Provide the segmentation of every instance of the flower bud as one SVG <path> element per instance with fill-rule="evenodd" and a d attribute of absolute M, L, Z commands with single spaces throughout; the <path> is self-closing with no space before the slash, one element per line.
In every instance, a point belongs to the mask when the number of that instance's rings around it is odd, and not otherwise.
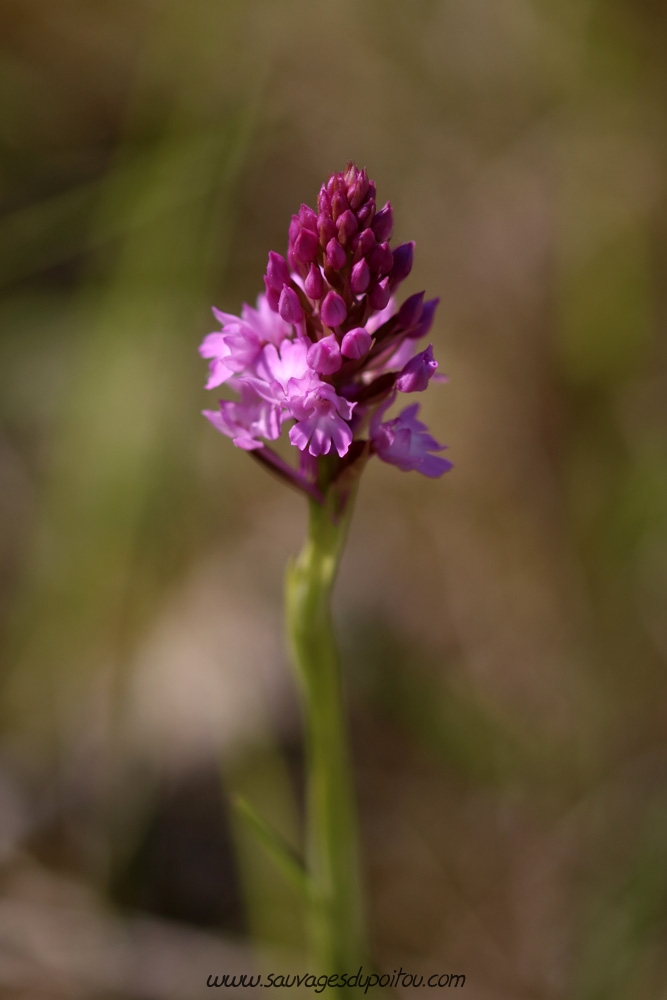
<path fill-rule="evenodd" d="M 368 299 L 371 306 L 374 310 L 382 310 L 387 306 L 391 293 L 389 277 L 385 277 L 378 283 L 373 286 L 369 294 Z"/>
<path fill-rule="evenodd" d="M 294 256 L 303 263 L 309 263 L 314 260 L 319 249 L 319 241 L 317 233 L 305 228 L 302 228 L 294 243 Z"/>
<path fill-rule="evenodd" d="M 423 307 L 421 316 L 414 330 L 410 332 L 409 339 L 418 339 L 426 335 L 430 330 L 432 326 L 436 309 L 439 303 L 439 297 L 426 302 Z"/>
<path fill-rule="evenodd" d="M 387 202 L 383 208 L 375 214 L 372 223 L 372 228 L 378 242 L 382 243 L 391 239 L 393 228 L 393 211 L 390 202 Z"/>
<path fill-rule="evenodd" d="M 302 203 L 299 210 L 298 217 L 300 223 L 303 228 L 310 231 L 315 232 L 317 231 L 317 215 L 307 204 Z"/>
<path fill-rule="evenodd" d="M 352 359 L 359 359 L 369 352 L 372 341 L 372 336 L 364 327 L 358 327 L 347 332 L 343 338 L 340 349 L 343 356 Z"/>
<path fill-rule="evenodd" d="M 349 204 L 346 196 L 341 190 L 337 190 L 333 196 L 332 201 L 332 212 L 334 220 L 335 220 L 346 211 L 349 209 Z"/>
<path fill-rule="evenodd" d="M 325 247 L 331 239 L 335 237 L 337 231 L 335 223 L 329 214 L 321 213 L 318 217 L 318 229 L 321 245 Z"/>
<path fill-rule="evenodd" d="M 267 301 L 270 307 L 274 312 L 278 312 L 279 306 L 280 292 L 269 284 L 268 276 L 264 276 L 264 281 Z"/>
<path fill-rule="evenodd" d="M 375 245 L 375 237 L 371 228 L 367 228 L 354 237 L 352 243 L 352 248 L 357 259 L 361 257 L 366 256 Z"/>
<path fill-rule="evenodd" d="M 393 265 L 390 272 L 390 276 L 392 285 L 396 285 L 407 277 L 411 271 L 413 262 L 414 242 L 410 241 L 409 243 L 402 244 L 393 251 Z"/>
<path fill-rule="evenodd" d="M 332 290 L 328 292 L 323 301 L 321 309 L 321 316 L 323 323 L 330 327 L 337 327 L 345 321 L 347 314 L 347 309 L 344 300 L 339 294 Z"/>
<path fill-rule="evenodd" d="M 357 220 L 353 212 L 349 209 L 338 217 L 337 223 L 338 239 L 342 246 L 346 246 L 349 242 L 352 236 L 357 232 L 358 226 Z"/>
<path fill-rule="evenodd" d="M 401 327 L 405 330 L 412 329 L 421 318 L 423 310 L 423 305 L 424 291 L 411 295 L 401 306 L 397 315 L 397 319 Z"/>
<path fill-rule="evenodd" d="M 270 250 L 266 274 L 267 281 L 271 288 L 281 292 L 283 285 L 290 283 L 291 278 L 288 266 L 283 256 Z"/>
<path fill-rule="evenodd" d="M 322 185 L 318 197 L 318 207 L 320 215 L 331 215 L 332 208 L 331 204 L 331 200 L 327 192 L 325 185 Z"/>
<path fill-rule="evenodd" d="M 315 264 L 311 264 L 308 274 L 305 280 L 305 289 L 306 293 L 311 300 L 317 300 L 321 298 L 324 290 L 324 281 L 319 267 Z"/>
<path fill-rule="evenodd" d="M 379 275 L 384 275 L 389 273 L 392 269 L 394 262 L 394 258 L 388 242 L 376 244 L 368 255 L 368 261 L 371 269 Z"/>
<path fill-rule="evenodd" d="M 357 218 L 360 226 L 370 226 L 375 214 L 376 205 L 374 199 L 368 199 L 357 212 Z"/>
<path fill-rule="evenodd" d="M 351 273 L 351 289 L 354 294 L 360 294 L 366 291 L 370 283 L 370 271 L 366 260 L 363 258 L 353 266 Z"/>
<path fill-rule="evenodd" d="M 345 251 L 334 237 L 328 243 L 326 249 L 326 261 L 327 265 L 335 270 L 339 270 L 345 266 L 346 260 L 346 255 Z"/>
<path fill-rule="evenodd" d="M 297 237 L 301 229 L 301 224 L 298 215 L 292 215 L 292 216 L 288 232 L 288 239 L 290 244 L 293 244 Z"/>
<path fill-rule="evenodd" d="M 418 354 L 407 363 L 402 370 L 396 382 L 397 389 L 403 392 L 420 392 L 425 390 L 438 365 L 433 356 L 433 344 Z"/>
<path fill-rule="evenodd" d="M 293 289 L 285 286 L 280 294 L 278 311 L 282 319 L 286 322 L 292 324 L 296 324 L 302 321 L 304 317 L 303 310 L 297 294 Z"/>
<path fill-rule="evenodd" d="M 332 374 L 339 370 L 342 363 L 341 352 L 338 343 L 334 334 L 331 334 L 312 344 L 307 353 L 307 363 L 309 367 L 320 374 L 327 375 Z"/>

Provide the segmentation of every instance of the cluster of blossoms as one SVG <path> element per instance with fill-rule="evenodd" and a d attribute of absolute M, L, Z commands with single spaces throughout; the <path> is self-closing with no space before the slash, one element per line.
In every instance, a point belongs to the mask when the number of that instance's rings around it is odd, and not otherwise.
<path fill-rule="evenodd" d="M 452 467 L 439 453 L 444 450 L 417 418 L 418 404 L 409 405 L 395 419 L 383 420 L 398 394 L 425 391 L 437 368 L 431 345 L 418 352 L 418 341 L 430 331 L 438 299 L 424 302 L 424 292 L 411 295 L 399 308 L 394 297 L 397 287 L 411 272 L 414 242 L 390 248 L 394 217 L 390 203 L 376 211 L 375 184 L 352 163 L 345 171 L 333 174 L 319 192 L 317 213 L 305 204 L 291 220 L 287 257 L 270 251 L 264 283 L 266 291 L 258 296 L 256 309 L 244 304 L 240 317 L 213 310 L 223 329 L 205 336 L 199 354 L 210 360 L 207 390 L 225 384 L 238 392 L 239 399 L 221 401 L 218 411 L 203 411 L 214 427 L 309 493 L 316 494 L 317 457 L 337 453 L 341 468 L 367 453 L 407 471 L 412 469 L 436 478 Z M 299 470 L 291 468 L 265 443 L 279 438 L 284 421 L 293 421 L 288 439 L 300 452 Z"/>

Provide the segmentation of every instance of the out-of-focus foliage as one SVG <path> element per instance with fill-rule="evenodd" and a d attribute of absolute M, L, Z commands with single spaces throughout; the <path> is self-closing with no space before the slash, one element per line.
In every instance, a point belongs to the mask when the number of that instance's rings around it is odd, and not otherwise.
<path fill-rule="evenodd" d="M 304 530 L 302 502 L 214 432 L 198 413 L 210 401 L 196 347 L 211 326 L 210 304 L 232 311 L 258 294 L 268 249 L 284 250 L 290 214 L 350 158 L 366 166 L 394 207 L 399 238 L 418 242 L 407 293 L 424 287 L 442 300 L 432 339 L 449 384 L 430 391 L 425 416 L 457 467 L 435 484 L 373 462 L 366 471 L 337 596 L 351 711 L 377 966 L 465 972 L 470 997 L 630 1000 L 661 996 L 667 977 L 667 343 L 667 178 L 665 150 L 667 14 L 653 1 L 431 0 L 325 4 L 262 0 L 132 2 L 5 0 L 0 5 L 0 477 L 0 618 L 3 668 L 0 677 L 0 983 L 8 996 L 198 997 L 208 972 L 247 965 L 246 940 L 297 952 L 304 937 L 298 899 L 229 814 L 227 792 L 243 793 L 292 844 L 299 845 L 301 766 L 299 718 L 281 644 L 281 570 Z"/>

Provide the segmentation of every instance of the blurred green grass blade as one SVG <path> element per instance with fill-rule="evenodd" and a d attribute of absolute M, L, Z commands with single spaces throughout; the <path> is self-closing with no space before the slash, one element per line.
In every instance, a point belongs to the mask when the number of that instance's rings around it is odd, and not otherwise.
<path fill-rule="evenodd" d="M 300 859 L 287 843 L 256 811 L 242 796 L 237 795 L 233 799 L 233 804 L 238 816 L 244 822 L 267 852 L 288 881 L 303 897 L 307 898 L 310 892 L 309 877 Z"/>

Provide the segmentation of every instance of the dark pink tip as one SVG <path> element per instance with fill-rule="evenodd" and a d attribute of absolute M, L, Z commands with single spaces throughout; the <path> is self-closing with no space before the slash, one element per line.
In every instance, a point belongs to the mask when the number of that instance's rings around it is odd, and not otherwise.
<path fill-rule="evenodd" d="M 326 261 L 327 265 L 335 270 L 339 270 L 344 267 L 346 260 L 346 255 L 345 251 L 341 246 L 339 242 L 334 238 L 329 241 L 326 248 Z"/>
<path fill-rule="evenodd" d="M 311 300 L 317 300 L 321 298 L 324 290 L 324 281 L 320 269 L 315 264 L 311 264 L 308 274 L 305 280 L 305 289 L 306 293 Z"/>
<path fill-rule="evenodd" d="M 297 294 L 292 288 L 284 287 L 280 295 L 278 310 L 281 317 L 286 323 L 295 324 L 301 322 L 304 314 Z"/>
<path fill-rule="evenodd" d="M 337 327 L 345 321 L 347 314 L 347 309 L 344 300 L 339 294 L 332 290 L 328 292 L 323 301 L 321 309 L 321 317 L 323 322 L 330 327 Z"/>
<path fill-rule="evenodd" d="M 383 208 L 375 214 L 372 224 L 372 228 L 376 238 L 381 243 L 390 240 L 393 232 L 393 211 L 390 202 L 387 202 Z"/>
<path fill-rule="evenodd" d="M 354 294 L 360 294 L 366 291 L 370 283 L 370 271 L 366 260 L 363 259 L 353 266 L 351 274 L 351 289 Z"/>

